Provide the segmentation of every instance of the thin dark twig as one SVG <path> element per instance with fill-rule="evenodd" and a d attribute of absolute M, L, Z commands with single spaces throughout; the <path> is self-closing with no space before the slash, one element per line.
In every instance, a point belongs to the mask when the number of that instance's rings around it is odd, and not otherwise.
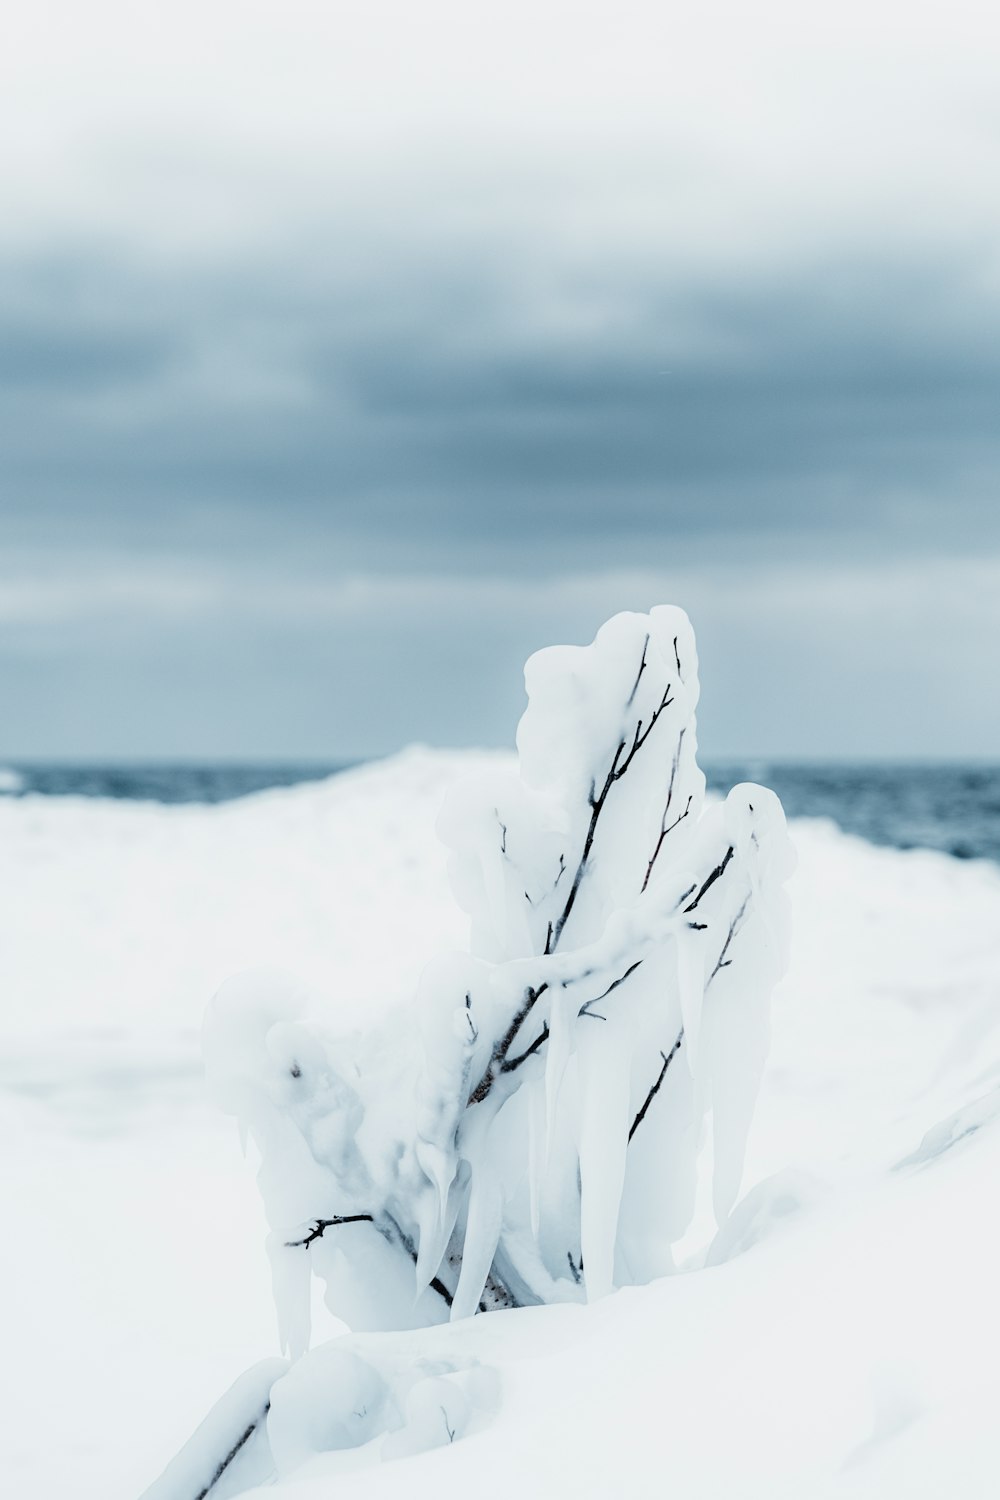
<path fill-rule="evenodd" d="M 706 983 L 706 989 L 721 969 L 731 965 L 732 960 L 726 957 L 732 940 L 739 930 L 750 901 L 749 892 L 732 920 L 727 937 L 720 952 L 718 959 Z"/>
<path fill-rule="evenodd" d="M 397 1241 L 416 1266 L 418 1257 L 416 1248 L 412 1239 L 402 1228 L 396 1219 L 389 1213 L 385 1217 L 395 1234 Z M 441 1280 L 435 1275 L 428 1283 L 429 1287 L 439 1294 L 450 1308 L 453 1303 L 453 1295 Z M 392 1238 L 387 1233 L 386 1238 Z"/>
<path fill-rule="evenodd" d="M 529 987 L 525 993 L 524 1001 L 505 1032 L 494 1045 L 489 1062 L 482 1076 L 468 1098 L 467 1107 L 480 1102 L 488 1096 L 496 1077 L 514 1071 L 543 1045 L 550 1035 L 548 1023 L 543 1024 L 541 1032 L 525 1050 L 513 1058 L 509 1057 L 510 1049 L 517 1035 L 538 999 L 549 987 L 547 981 L 535 988 Z M 599 995 L 584 1003 L 577 1015 L 593 1015 L 590 1007 L 604 999 L 627 980 L 641 966 L 643 959 L 634 962 Z"/>
<path fill-rule="evenodd" d="M 630 707 L 636 695 L 641 677 L 646 667 L 646 653 L 648 648 L 650 637 L 648 632 L 645 637 L 640 665 L 631 691 L 626 701 L 625 708 Z"/>
<path fill-rule="evenodd" d="M 666 821 L 666 810 L 665 810 L 658 841 L 649 860 L 641 891 L 645 891 L 648 885 L 655 862 L 668 835 L 683 821 L 689 816 L 694 795 L 690 793 L 684 812 L 680 814 L 667 826 Z"/>
<path fill-rule="evenodd" d="M 270 1400 L 268 1400 L 258 1415 L 252 1420 L 225 1457 L 221 1460 L 207 1485 L 202 1488 L 195 1497 L 195 1500 L 204 1500 L 268 1414 L 270 1407 Z"/>
<path fill-rule="evenodd" d="M 667 819 L 671 807 L 684 738 L 686 733 L 686 725 L 680 729 L 672 764 L 665 806 L 661 820 L 660 834 L 655 848 L 650 858 L 641 890 L 646 890 L 654 865 L 667 835 L 675 827 L 689 814 L 693 795 L 689 796 L 684 813 L 674 820 L 673 824 L 667 827 Z"/>
<path fill-rule="evenodd" d="M 531 1044 L 521 1053 L 515 1057 L 504 1059 L 501 1065 L 501 1072 L 506 1073 L 514 1071 L 518 1068 L 543 1045 L 550 1035 L 548 1023 L 544 1023 L 541 1031 Z"/>
<path fill-rule="evenodd" d="M 674 701 L 671 697 L 671 684 L 667 684 L 659 705 L 652 713 L 644 731 L 642 719 L 638 720 L 631 745 L 625 755 L 627 739 L 622 738 L 616 748 L 601 791 L 597 793 L 596 782 L 592 782 L 589 800 L 591 815 L 581 855 L 566 902 L 560 915 L 547 934 L 545 954 L 554 952 L 573 909 L 588 863 L 600 817 L 612 787 L 626 774 L 634 758 L 646 741 L 663 712 Z"/>
<path fill-rule="evenodd" d="M 467 1108 L 487 1098 L 497 1076 L 504 1071 L 504 1063 L 518 1031 L 540 997 L 549 988 L 546 981 L 536 988 L 530 987 L 526 990 L 522 1003 L 505 1032 L 495 1043 L 484 1073 L 470 1094 L 467 1103 Z"/>
<path fill-rule="evenodd" d="M 669 1053 L 660 1053 L 663 1063 L 660 1073 L 648 1093 L 630 1128 L 628 1140 L 630 1142 L 646 1115 L 653 1100 L 659 1091 L 662 1085 L 671 1062 L 681 1046 L 684 1034 L 684 1028 L 682 1027 L 672 1048 Z"/>
<path fill-rule="evenodd" d="M 591 1015 L 590 1006 L 599 1003 L 627 980 L 643 963 L 643 959 L 638 959 L 618 978 L 611 983 L 601 994 L 584 1003 L 578 1012 L 578 1016 Z"/>
<path fill-rule="evenodd" d="M 307 1247 L 322 1237 L 327 1228 L 358 1222 L 374 1222 L 373 1214 L 368 1213 L 335 1217 L 325 1219 L 316 1219 L 313 1223 L 313 1227 L 304 1238 L 298 1240 L 285 1242 L 287 1248 Z"/>
<path fill-rule="evenodd" d="M 695 910 L 703 897 L 716 881 L 722 876 L 734 854 L 734 846 L 729 846 L 725 855 L 718 865 L 714 868 L 703 883 L 696 896 L 684 909 L 685 914 Z"/>
<path fill-rule="evenodd" d="M 623 763 L 612 771 L 611 776 L 612 781 L 620 780 L 628 770 L 635 755 L 645 742 L 665 708 L 671 705 L 674 701 L 670 696 L 671 686 L 669 683 L 660 703 L 651 716 L 648 724 L 643 731 L 641 718 L 637 723 L 632 745 Z"/>
<path fill-rule="evenodd" d="M 445 1302 L 447 1306 L 451 1307 L 453 1303 L 453 1296 L 437 1276 L 430 1278 L 429 1287 L 439 1294 Z"/>

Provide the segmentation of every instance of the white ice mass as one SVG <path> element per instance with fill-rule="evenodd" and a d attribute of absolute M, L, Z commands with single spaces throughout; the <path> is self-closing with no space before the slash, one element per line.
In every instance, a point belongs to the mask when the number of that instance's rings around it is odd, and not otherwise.
<path fill-rule="evenodd" d="M 363 1032 L 346 1033 L 333 1003 L 314 1016 L 300 987 L 258 974 L 226 985 L 209 1008 L 204 1043 L 209 1087 L 252 1137 L 258 1151 L 282 1341 L 295 1364 L 273 1387 L 259 1444 L 252 1421 L 229 1432 L 193 1491 L 294 1473 L 317 1453 L 357 1448 L 383 1437 L 383 1457 L 455 1441 L 476 1417 L 484 1373 L 421 1357 L 357 1337 L 309 1354 L 312 1270 L 325 1281 L 328 1307 L 356 1333 L 407 1330 L 493 1311 L 587 1301 L 667 1273 L 693 1214 L 703 1118 L 711 1111 L 715 1212 L 723 1225 L 739 1190 L 747 1132 L 766 1051 L 770 993 L 785 961 L 785 905 L 781 887 L 793 863 L 780 804 L 762 786 L 740 785 L 719 805 L 707 806 L 696 758 L 697 659 L 691 626 L 681 610 L 614 616 L 588 648 L 550 647 L 526 664 L 527 709 L 518 728 L 518 774 L 491 773 L 452 789 L 441 818 L 455 896 L 471 919 L 471 952 L 444 955 L 427 966 L 414 1001 Z M 171 1473 L 152 1492 L 166 1500 L 186 1500 L 191 1486 Z"/>
<path fill-rule="evenodd" d="M 582 889 L 553 954 L 544 953 L 550 913 L 525 939 L 505 913 L 504 862 L 475 866 L 495 807 L 509 813 L 507 847 L 525 862 L 517 810 L 551 793 L 523 735 L 519 768 L 507 756 L 414 752 L 310 787 L 267 793 L 216 808 L 103 803 L 80 798 L 0 800 L 0 879 L 5 913 L 0 1120 L 4 1137 L 3 1286 L 8 1355 L 0 1377 L 10 1491 L 44 1500 L 132 1500 L 167 1465 L 154 1496 L 195 1495 L 246 1434 L 211 1494 L 993 1496 L 1000 1465 L 993 1350 L 1000 1335 L 995 1259 L 1000 1248 L 1000 871 L 925 853 L 874 849 L 821 823 L 797 823 L 788 975 L 776 986 L 771 1043 L 748 1141 L 744 1191 L 718 1228 L 712 1191 L 735 1172 L 724 1145 L 742 1135 L 738 1121 L 716 1122 L 709 1018 L 722 978 L 736 983 L 735 961 L 702 990 L 703 1022 L 692 1062 L 686 1034 L 665 1079 L 703 1078 L 707 1127 L 690 1143 L 694 1195 L 654 1211 L 676 1213 L 673 1276 L 618 1259 L 624 1244 L 641 1243 L 643 1226 L 627 1213 L 632 1154 L 671 1107 L 665 1081 L 627 1146 L 612 1279 L 639 1282 L 588 1305 L 567 1260 L 559 1295 L 579 1299 L 454 1320 L 428 1285 L 419 1303 L 437 1327 L 347 1332 L 309 1288 L 309 1266 L 340 1288 L 325 1260 L 342 1235 L 365 1233 L 407 1275 L 413 1315 L 416 1267 L 366 1221 L 325 1232 L 294 1255 L 285 1240 L 339 1211 L 289 1182 L 269 1188 L 275 1229 L 285 1192 L 295 1199 L 275 1263 L 289 1268 L 290 1332 L 311 1313 L 314 1347 L 291 1366 L 278 1354 L 264 1253 L 264 1224 L 227 1121 L 207 1106 L 198 1073 L 198 1029 L 206 995 L 223 985 L 214 1088 L 260 1090 L 260 1030 L 225 1013 L 284 1009 L 262 1077 L 289 1088 L 327 1048 L 336 1072 L 353 1073 L 377 1036 L 402 1085 L 376 1122 L 386 1142 L 422 1118 L 416 1089 L 432 1043 L 465 1045 L 439 1012 L 430 1030 L 398 1028 L 441 983 L 441 950 L 461 950 L 472 916 L 474 955 L 453 962 L 479 974 L 550 960 L 573 964 L 620 910 L 635 913 L 622 941 L 659 942 L 642 911 L 661 871 L 664 908 L 677 871 L 658 857 L 644 894 L 641 885 L 662 824 L 681 716 L 660 718 L 615 791 L 623 792 L 661 730 L 674 736 L 659 808 L 648 785 L 655 837 L 630 890 L 613 840 L 602 854 L 609 881 L 584 906 Z M 545 1191 L 562 1188 L 558 1135 L 547 1139 L 547 1038 L 516 1071 L 529 1119 L 493 1122 L 514 1149 L 523 1128 L 531 1172 L 558 1169 L 505 1209 L 496 1239 L 545 1223 Z M 603 1120 L 620 1054 L 607 1042 L 590 1079 L 608 1092 L 565 1091 L 594 1036 L 614 1025 L 609 993 L 604 1021 L 571 1019 L 570 1049 L 560 1091 L 583 1139 L 589 1103 Z M 630 1079 L 627 1136 L 658 1071 Z M 597 1159 L 594 1196 L 604 1206 L 614 1188 L 614 1162 Z M 301 1129 L 278 1094 L 273 1120 L 301 1140 Z M 669 1038 L 679 991 L 664 991 L 661 1014 Z M 448 858 L 468 913 L 457 911 L 448 890 Z M 316 1164 L 323 1192 L 341 1191 L 327 1163 Z M 719 803 L 703 811 L 705 835 L 722 816 Z M 257 976 L 225 988 L 227 976 L 254 967 Z"/>

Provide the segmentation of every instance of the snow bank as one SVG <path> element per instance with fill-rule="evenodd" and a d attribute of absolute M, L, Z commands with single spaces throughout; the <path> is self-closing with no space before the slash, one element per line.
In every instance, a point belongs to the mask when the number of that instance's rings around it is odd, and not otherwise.
<path fill-rule="evenodd" d="M 824 823 L 796 823 L 791 968 L 774 995 L 771 1049 L 748 1147 L 744 1196 L 720 1241 L 704 1195 L 678 1257 L 709 1271 L 664 1280 L 591 1306 L 527 1309 L 394 1338 L 431 1360 L 497 1372 L 496 1407 L 487 1389 L 462 1441 L 372 1467 L 368 1448 L 325 1455 L 317 1471 L 263 1492 L 307 1497 L 336 1492 L 524 1494 L 678 1493 L 683 1496 L 993 1496 L 999 1460 L 991 1354 L 1000 1336 L 996 1280 L 1000 1127 L 991 1107 L 1000 1079 L 1000 871 L 927 853 L 874 849 Z M 231 972 L 294 958 L 310 990 L 336 989 L 347 1019 L 364 1026 L 406 996 L 431 953 L 461 943 L 465 924 L 448 897 L 446 858 L 432 832 L 447 787 L 466 774 L 510 759 L 418 752 L 337 779 L 216 808 L 163 808 L 30 797 L 0 802 L 0 884 L 5 922 L 1 951 L 0 1128 L 7 1229 L 0 1249 L 2 1314 L 9 1356 L 0 1375 L 7 1487 L 46 1500 L 135 1500 L 244 1368 L 277 1352 L 262 1214 L 230 1125 L 202 1102 L 197 1033 L 205 998 Z M 312 1306 L 318 1337 L 338 1331 L 320 1304 Z"/>

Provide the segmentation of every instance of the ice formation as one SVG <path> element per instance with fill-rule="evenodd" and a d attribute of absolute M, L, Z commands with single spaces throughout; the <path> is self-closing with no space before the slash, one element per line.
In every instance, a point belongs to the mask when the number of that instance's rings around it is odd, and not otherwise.
<path fill-rule="evenodd" d="M 690 1222 L 704 1121 L 711 1115 L 714 1207 L 722 1224 L 738 1195 L 746 1136 L 767 1046 L 769 996 L 784 963 L 784 882 L 792 863 L 781 806 L 771 791 L 745 783 L 711 804 L 696 759 L 697 658 L 691 625 L 681 610 L 663 607 L 610 619 L 589 647 L 553 647 L 530 658 L 525 673 L 529 703 L 518 730 L 519 773 L 486 772 L 450 793 L 440 818 L 455 896 L 471 922 L 470 951 L 443 956 L 427 967 L 414 1004 L 367 1033 L 338 1034 L 335 1007 L 319 1018 L 295 984 L 258 974 L 230 981 L 211 1004 L 205 1027 L 206 1069 L 214 1094 L 252 1136 L 261 1156 L 259 1180 L 272 1230 L 269 1247 L 283 1340 L 294 1361 L 308 1348 L 311 1275 L 324 1279 L 328 1305 L 353 1331 L 399 1331 L 501 1308 L 593 1300 L 622 1285 L 645 1282 L 672 1270 L 671 1248 Z M 355 1433 L 321 1401 L 328 1432 L 315 1446 L 353 1446 L 387 1430 L 401 1452 L 424 1443 L 423 1396 L 399 1397 L 400 1380 L 342 1346 L 335 1385 L 372 1388 L 366 1400 L 333 1401 L 333 1408 L 382 1412 Z M 287 1431 L 289 1383 L 324 1382 L 315 1351 L 276 1384 L 269 1426 Z M 464 1395 L 443 1425 L 435 1395 L 431 1428 L 456 1434 L 465 1419 Z"/>

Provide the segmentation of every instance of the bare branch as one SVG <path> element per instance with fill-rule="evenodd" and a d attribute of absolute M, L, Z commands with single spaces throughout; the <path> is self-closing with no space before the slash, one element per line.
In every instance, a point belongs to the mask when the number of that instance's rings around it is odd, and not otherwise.
<path fill-rule="evenodd" d="M 640 665 L 631 691 L 626 701 L 625 708 L 630 707 L 636 695 L 641 677 L 646 667 L 646 654 L 650 638 L 648 632 L 645 637 Z"/>
<path fill-rule="evenodd" d="M 369 1213 L 353 1215 L 337 1216 L 327 1219 L 317 1219 L 313 1222 L 313 1226 L 303 1239 L 285 1242 L 288 1248 L 308 1247 L 314 1242 L 322 1237 L 327 1228 L 358 1222 L 374 1222 L 374 1216 Z"/>
<path fill-rule="evenodd" d="M 628 1140 L 630 1142 L 646 1115 L 653 1100 L 659 1091 L 665 1079 L 669 1066 L 682 1044 L 684 1031 L 682 1027 L 672 1048 L 669 1053 L 659 1053 L 664 1062 L 656 1080 L 650 1089 L 630 1128 Z"/>
<path fill-rule="evenodd" d="M 317 1219 L 309 1233 L 300 1240 L 285 1242 L 289 1248 L 307 1247 L 322 1237 L 327 1228 L 355 1222 L 367 1222 L 375 1224 L 375 1218 L 371 1213 L 355 1215 L 338 1216 L 328 1219 Z M 416 1265 L 417 1252 L 413 1241 L 391 1214 L 384 1214 L 390 1228 L 376 1226 L 385 1238 L 398 1244 Z M 429 1285 L 445 1302 L 448 1307 L 452 1306 L 454 1296 L 438 1276 L 430 1279 Z"/>
<path fill-rule="evenodd" d="M 726 957 L 732 940 L 739 930 L 750 902 L 750 893 L 748 893 L 730 925 L 728 934 L 717 961 L 706 983 L 706 990 L 721 969 L 731 965 L 732 960 Z"/>
<path fill-rule="evenodd" d="M 644 960 L 640 959 L 634 962 L 620 977 L 615 980 L 599 995 L 584 1003 L 578 1012 L 578 1016 L 592 1015 L 590 1008 L 604 999 L 627 980 L 641 965 Z"/>
<path fill-rule="evenodd" d="M 418 1258 L 417 1251 L 413 1240 L 402 1228 L 396 1219 L 391 1214 L 386 1213 L 385 1218 L 391 1227 L 392 1234 L 382 1231 L 391 1242 L 394 1235 L 396 1241 L 416 1266 Z M 429 1287 L 442 1297 L 448 1307 L 453 1305 L 453 1295 L 441 1280 L 436 1275 L 428 1282 Z"/>
<path fill-rule="evenodd" d="M 255 1418 L 251 1421 L 225 1457 L 221 1460 L 208 1483 L 195 1495 L 194 1500 L 205 1500 L 230 1465 L 265 1419 L 270 1409 L 269 1399 Z"/>
<path fill-rule="evenodd" d="M 703 897 L 716 881 L 722 876 L 734 854 L 734 846 L 729 846 L 725 855 L 721 861 L 711 872 L 702 885 L 694 899 L 684 909 L 685 914 L 695 910 Z"/>
<path fill-rule="evenodd" d="M 453 1297 L 449 1290 L 437 1276 L 430 1278 L 429 1287 L 442 1297 L 447 1306 L 451 1307 L 453 1303 Z"/>
<path fill-rule="evenodd" d="M 684 818 L 689 815 L 693 794 L 689 797 L 685 811 L 668 828 L 667 820 L 672 803 L 676 778 L 678 770 L 686 727 L 680 729 L 672 764 L 666 802 L 661 820 L 661 828 L 658 841 L 650 858 L 641 890 L 646 890 L 654 865 L 667 835 Z M 676 655 L 676 636 L 674 642 Z"/>
<path fill-rule="evenodd" d="M 548 1023 L 544 1024 L 539 1034 L 524 1051 L 512 1058 L 508 1055 L 518 1033 L 537 1001 L 549 987 L 547 981 L 535 988 L 529 987 L 525 993 L 524 1001 L 505 1032 L 494 1045 L 487 1067 L 468 1099 L 467 1107 L 483 1101 L 489 1094 L 497 1077 L 514 1071 L 541 1047 L 550 1035 Z M 604 999 L 627 980 L 641 965 L 644 960 L 638 959 L 599 995 L 584 1003 L 577 1014 L 592 1016 L 591 1007 Z"/>
<path fill-rule="evenodd" d="M 548 1023 L 544 1023 L 541 1031 L 531 1044 L 520 1054 L 514 1058 L 505 1058 L 501 1065 L 501 1072 L 506 1073 L 514 1071 L 518 1068 L 543 1045 L 550 1035 Z"/>
<path fill-rule="evenodd" d="M 596 782 L 592 782 L 589 799 L 591 815 L 581 855 L 564 908 L 547 935 L 545 953 L 554 952 L 574 906 L 588 863 L 600 817 L 611 789 L 626 773 L 664 711 L 674 700 L 670 697 L 671 687 L 668 683 L 659 705 L 653 712 L 645 729 L 641 719 L 637 722 L 632 743 L 623 759 L 627 740 L 622 737 L 617 747 L 600 793 L 596 789 Z M 636 688 L 645 663 L 645 646 L 636 681 Z M 631 703 L 634 689 L 625 707 Z"/>
<path fill-rule="evenodd" d="M 507 1056 L 521 1026 L 542 994 L 549 988 L 546 981 L 536 988 L 529 987 L 525 992 L 523 1001 L 506 1031 L 495 1043 L 487 1066 L 481 1078 L 470 1094 L 467 1103 L 467 1108 L 487 1098 L 497 1076 L 505 1070 L 504 1066 Z"/>
<path fill-rule="evenodd" d="M 674 700 L 670 697 L 671 685 L 668 684 L 660 703 L 652 714 L 645 730 L 643 732 L 641 718 L 637 723 L 633 742 L 623 763 L 612 771 L 610 778 L 614 781 L 620 780 L 628 770 L 635 755 L 645 742 L 662 713 Z"/>

